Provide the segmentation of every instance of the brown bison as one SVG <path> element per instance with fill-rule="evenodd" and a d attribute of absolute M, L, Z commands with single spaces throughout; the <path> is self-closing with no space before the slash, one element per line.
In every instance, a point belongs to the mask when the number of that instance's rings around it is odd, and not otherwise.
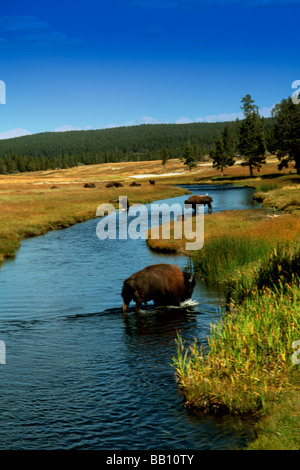
<path fill-rule="evenodd" d="M 155 180 L 149 180 L 149 182 L 151 185 L 155 185 Z"/>
<path fill-rule="evenodd" d="M 192 205 L 192 208 L 195 212 L 196 214 L 197 208 L 197 204 L 209 205 L 208 206 L 208 212 L 211 213 L 212 211 L 212 204 L 211 204 L 213 200 L 210 196 L 206 195 L 193 195 L 189 197 L 190 198 L 183 203 Z"/>
<path fill-rule="evenodd" d="M 143 303 L 153 300 L 155 306 L 179 306 L 181 302 L 190 298 L 193 292 L 195 284 L 195 279 L 192 274 L 182 271 L 177 265 L 165 264 L 161 264 L 151 265 L 132 275 L 124 281 L 122 292 L 123 301 L 122 310 L 125 313 L 129 304 L 132 299 L 136 302 L 135 311 L 139 312 Z"/>
<path fill-rule="evenodd" d="M 122 207 L 125 210 L 129 211 L 130 204 L 127 198 L 128 197 L 124 198 L 123 198 L 119 200 L 120 199 L 110 199 L 109 202 L 112 203 L 119 203 Z"/>
<path fill-rule="evenodd" d="M 141 184 L 134 181 L 128 186 L 136 187 L 141 186 Z"/>
<path fill-rule="evenodd" d="M 105 187 L 107 188 L 122 187 L 123 187 L 123 184 L 119 182 L 111 182 L 107 183 Z"/>

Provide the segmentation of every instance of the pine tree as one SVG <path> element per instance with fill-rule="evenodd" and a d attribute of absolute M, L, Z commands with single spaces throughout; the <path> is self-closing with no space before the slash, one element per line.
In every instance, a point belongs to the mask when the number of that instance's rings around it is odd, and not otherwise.
<path fill-rule="evenodd" d="M 165 146 L 162 150 L 162 164 L 164 167 L 170 157 L 169 154 L 169 153 L 166 147 Z"/>
<path fill-rule="evenodd" d="M 298 176 L 300 173 L 300 104 L 294 104 L 290 96 L 288 99 L 284 99 L 275 106 L 273 113 L 275 117 L 275 123 L 274 134 L 275 140 L 274 147 L 277 152 L 277 156 L 280 161 L 278 168 L 281 169 L 288 166 L 288 162 L 294 162 Z"/>
<path fill-rule="evenodd" d="M 186 146 L 183 157 L 184 161 L 184 164 L 188 166 L 190 171 L 191 171 L 193 167 L 196 167 L 195 157 L 194 154 L 193 149 L 189 140 L 188 140 L 186 144 Z"/>
<path fill-rule="evenodd" d="M 7 173 L 13 173 L 17 172 L 17 167 L 14 159 L 12 155 L 7 155 L 9 156 L 5 157 L 4 163 L 5 163 Z"/>
<path fill-rule="evenodd" d="M 222 135 L 222 139 L 221 137 L 216 140 L 212 149 L 210 153 L 210 157 L 213 161 L 213 167 L 221 170 L 221 176 L 223 176 L 224 169 L 229 166 L 233 166 L 235 162 L 234 157 L 234 143 L 232 139 L 230 131 L 228 126 L 225 126 Z"/>
<path fill-rule="evenodd" d="M 30 172 L 33 171 L 37 171 L 38 169 L 36 162 L 36 159 L 33 157 L 29 157 L 27 164 L 27 166 L 26 171 Z"/>
<path fill-rule="evenodd" d="M 265 146 L 263 128 L 263 120 L 259 114 L 258 107 L 254 104 L 254 100 L 251 99 L 251 95 L 247 95 L 241 99 L 243 104 L 241 108 L 244 114 L 244 120 L 241 122 L 240 127 L 239 140 L 238 149 L 244 159 L 243 166 L 249 166 L 250 174 L 253 177 L 253 169 L 258 167 L 258 171 L 263 164 L 266 163 L 265 156 Z"/>
<path fill-rule="evenodd" d="M 7 169 L 4 161 L 0 156 L 0 174 L 5 174 L 7 173 Z"/>
<path fill-rule="evenodd" d="M 231 166 L 234 162 L 234 158 L 233 160 L 235 148 L 234 142 L 230 129 L 228 125 L 226 125 L 223 131 L 222 136 L 222 140 L 225 153 L 227 157 L 231 157 L 232 158 L 228 162 L 232 161 L 231 165 L 227 165 L 227 166 Z"/>
<path fill-rule="evenodd" d="M 194 147 L 193 152 L 194 150 L 194 155 L 196 163 L 197 162 L 199 162 L 203 160 L 203 155 L 204 157 L 202 150 L 200 150 L 199 146 L 196 144 Z"/>
<path fill-rule="evenodd" d="M 26 170 L 26 158 L 25 158 L 22 156 L 16 155 L 15 158 L 14 157 L 16 163 L 17 169 L 20 172 L 25 172 Z"/>

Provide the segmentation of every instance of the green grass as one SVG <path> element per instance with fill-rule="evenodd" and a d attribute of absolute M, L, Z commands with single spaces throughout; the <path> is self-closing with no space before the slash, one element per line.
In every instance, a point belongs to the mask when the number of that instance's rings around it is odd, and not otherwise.
<path fill-rule="evenodd" d="M 299 241 L 292 242 L 278 242 L 272 250 L 268 252 L 264 262 L 258 263 L 248 268 L 245 272 L 238 270 L 235 275 L 228 284 L 228 298 L 236 302 L 240 303 L 251 296 L 252 292 L 257 290 L 261 292 L 265 288 L 280 289 L 284 292 L 289 283 L 293 282 L 295 274 L 300 274 L 300 245 Z"/>
<path fill-rule="evenodd" d="M 260 184 L 257 184 L 256 186 L 256 190 L 259 191 L 263 192 L 267 192 L 271 191 L 280 187 L 279 183 L 275 182 L 264 182 Z"/>
<path fill-rule="evenodd" d="M 172 360 L 180 388 L 185 398 L 186 406 L 199 409 L 210 413 L 253 414 L 260 419 L 256 427 L 257 438 L 248 448 L 259 448 L 282 449 L 299 448 L 300 444 L 299 432 L 295 437 L 295 426 L 299 428 L 299 404 L 300 364 L 295 364 L 292 360 L 294 350 L 292 346 L 294 341 L 300 340 L 300 246 L 292 243 L 278 245 L 267 260 L 253 270 L 251 280 L 241 277 L 236 280 L 236 286 L 229 310 L 223 313 L 221 321 L 212 326 L 206 345 L 198 345 L 196 338 L 192 345 L 186 346 L 179 334 L 177 340 L 177 355 Z M 244 288 L 246 295 L 240 295 Z M 294 409 L 297 418 L 293 417 Z"/>
<path fill-rule="evenodd" d="M 257 294 L 230 313 L 224 314 L 222 321 L 211 327 L 211 332 L 208 341 L 208 349 L 198 347 L 197 340 L 187 351 L 179 338 L 178 342 L 178 355 L 174 360 L 174 364 L 187 405 L 213 412 L 248 413 L 266 412 L 270 404 L 281 398 L 286 389 L 292 386 L 293 377 L 300 369 L 291 359 L 293 354 L 292 343 L 300 337 L 300 296 L 299 279 L 289 286 L 284 295 L 279 291 L 275 292 L 270 289 L 266 289 L 263 294 Z"/>
<path fill-rule="evenodd" d="M 300 217 L 296 214 L 285 214 L 275 218 L 263 211 L 228 211 L 228 213 L 218 213 L 205 220 L 205 241 L 202 249 L 190 253 L 194 266 L 195 271 L 201 279 L 209 284 L 220 284 L 231 287 L 239 282 L 243 281 L 243 288 L 253 283 L 253 276 L 265 261 L 272 257 L 275 249 L 282 247 L 291 245 L 290 241 L 300 242 Z M 283 258 L 288 254 L 282 252 Z"/>
<path fill-rule="evenodd" d="M 268 239 L 258 239 L 247 237 L 238 237 L 231 235 L 224 235 L 219 237 L 213 238 L 208 243 L 204 245 L 202 249 L 192 254 L 192 258 L 194 263 L 194 269 L 204 279 L 209 283 L 229 283 L 237 274 L 242 269 L 246 267 L 248 269 L 252 264 L 265 260 L 272 248 L 272 245 Z"/>
<path fill-rule="evenodd" d="M 254 431 L 256 436 L 253 441 L 249 442 L 247 449 L 250 450 L 299 450 L 300 446 L 300 412 L 299 389 L 283 395 L 281 399 L 270 409 L 269 413 L 256 424 Z"/>

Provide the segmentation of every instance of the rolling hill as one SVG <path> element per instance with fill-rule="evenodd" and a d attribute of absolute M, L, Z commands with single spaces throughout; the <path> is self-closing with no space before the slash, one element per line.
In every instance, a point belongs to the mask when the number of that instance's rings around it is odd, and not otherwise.
<path fill-rule="evenodd" d="M 208 153 L 215 139 L 219 136 L 226 125 L 230 127 L 233 137 L 237 140 L 239 124 L 238 120 L 231 122 L 176 124 L 152 124 L 128 127 L 95 130 L 41 133 L 0 141 L 0 173 L 8 173 L 51 169 L 56 168 L 66 168 L 79 165 L 125 161 L 157 160 L 161 158 L 162 147 L 167 148 L 171 158 L 182 158 L 188 139 L 193 147 L 196 160 L 201 160 L 204 155 Z M 265 120 L 266 130 L 266 136 L 270 134 L 273 122 L 271 118 Z"/>

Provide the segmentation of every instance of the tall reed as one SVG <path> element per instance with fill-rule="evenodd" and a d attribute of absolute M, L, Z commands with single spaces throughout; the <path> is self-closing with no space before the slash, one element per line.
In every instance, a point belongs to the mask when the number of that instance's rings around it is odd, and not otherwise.
<path fill-rule="evenodd" d="M 222 320 L 216 325 L 212 325 L 207 344 L 199 346 L 196 339 L 193 345 L 186 348 L 179 335 L 177 341 L 177 355 L 174 359 L 173 364 L 187 405 L 214 412 L 227 411 L 234 413 L 265 411 L 271 402 L 278 400 L 293 383 L 294 377 L 299 376 L 300 366 L 292 362 L 293 342 L 300 339 L 300 248 L 285 245 L 274 251 L 268 262 L 264 263 L 256 272 L 252 285 L 247 286 L 247 295 L 242 299 L 232 300 L 231 310 L 223 315 Z"/>
<path fill-rule="evenodd" d="M 248 269 L 251 264 L 265 260 L 271 250 L 272 245 L 268 239 L 255 238 L 244 236 L 230 235 L 226 234 L 210 239 L 208 243 L 204 245 L 202 249 L 192 254 L 195 270 L 205 280 L 209 283 L 228 283 L 231 279 L 235 278 L 238 271 L 245 268 Z"/>

